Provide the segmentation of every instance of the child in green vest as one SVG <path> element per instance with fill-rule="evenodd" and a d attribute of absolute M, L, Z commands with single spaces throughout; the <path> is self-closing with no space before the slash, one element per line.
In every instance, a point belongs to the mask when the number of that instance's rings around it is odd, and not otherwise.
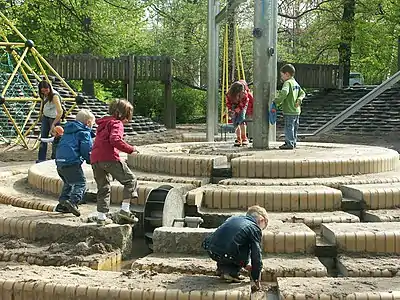
<path fill-rule="evenodd" d="M 281 78 L 284 83 L 282 89 L 279 94 L 274 101 L 276 105 L 281 106 L 284 118 L 284 123 L 285 143 L 278 148 L 282 149 L 289 150 L 296 148 L 297 140 L 297 133 L 299 126 L 299 120 L 301 112 L 301 105 L 304 98 L 306 94 L 294 78 L 295 72 L 294 66 L 290 64 L 285 64 L 280 70 L 280 74 Z"/>

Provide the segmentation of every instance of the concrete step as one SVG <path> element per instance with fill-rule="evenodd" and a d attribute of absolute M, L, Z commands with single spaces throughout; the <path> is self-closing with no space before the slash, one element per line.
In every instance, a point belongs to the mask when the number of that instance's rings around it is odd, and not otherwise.
<path fill-rule="evenodd" d="M 170 274 L 175 273 L 206 275 L 214 276 L 216 269 L 216 262 L 212 260 L 207 256 L 193 256 L 173 254 L 151 254 L 135 261 L 132 265 L 132 270 L 148 270 L 153 272 Z M 315 257 L 299 255 L 269 255 L 263 259 L 263 263 L 262 280 L 266 282 L 276 282 L 277 277 L 322 277 L 327 276 L 327 271 L 323 264 Z M 245 271 L 242 275 L 246 275 Z"/>
<path fill-rule="evenodd" d="M 341 223 L 321 224 L 321 235 L 328 241 L 337 245 L 339 251 L 348 252 L 360 252 L 386 254 L 400 254 L 400 230 L 397 222 L 378 222 L 376 223 L 355 223 L 349 224 Z"/>
<path fill-rule="evenodd" d="M 385 209 L 381 210 L 369 210 L 365 211 L 364 216 L 364 221 L 369 222 L 400 222 L 400 209 Z"/>
<path fill-rule="evenodd" d="M 385 256 L 351 255 L 353 256 L 345 255 L 340 255 L 337 259 L 337 267 L 341 275 L 348 277 L 391 277 L 400 276 L 400 256 Z"/>
<path fill-rule="evenodd" d="M 0 296 L 2 300 L 33 299 L 103 299 L 115 299 L 124 300 L 135 299 L 139 300 L 152 299 L 178 300 L 183 299 L 204 299 L 224 300 L 228 299 L 243 300 L 250 299 L 250 280 L 246 278 L 242 284 L 229 284 L 215 277 L 203 275 L 171 274 L 157 274 L 146 272 L 129 270 L 125 272 L 97 271 L 82 267 L 45 267 L 30 265 L 8 265 L 2 264 L 0 268 Z M 264 282 L 263 291 L 267 292 L 272 286 Z"/>
<path fill-rule="evenodd" d="M 324 186 L 317 185 L 313 186 L 247 186 L 225 185 L 206 185 L 190 191 L 187 193 L 187 203 L 191 205 L 196 205 L 200 207 L 218 209 L 246 209 L 250 206 L 257 204 L 263 206 L 269 211 L 279 212 L 300 211 L 314 211 L 339 210 L 341 207 L 341 202 L 342 196 L 339 190 Z"/>
<path fill-rule="evenodd" d="M 353 198 L 355 199 L 364 201 L 367 209 L 386 209 L 400 207 L 400 183 L 386 183 L 382 184 L 373 184 L 351 185 L 345 185 L 341 187 L 341 191 L 345 197 Z"/>
<path fill-rule="evenodd" d="M 313 253 L 316 243 L 316 233 L 304 224 L 298 223 L 283 223 L 278 220 L 271 224 L 263 231 L 262 240 L 262 249 L 264 253 L 286 254 L 297 253 Z M 202 249 L 201 245 L 205 237 L 212 233 L 216 229 L 196 228 L 192 228 L 160 227 L 155 229 L 153 236 L 153 249 L 154 253 L 180 253 L 193 255 L 198 254 L 204 254 L 204 250 Z"/>
<path fill-rule="evenodd" d="M 268 212 L 269 220 L 278 220 L 287 223 L 303 223 L 311 228 L 318 227 L 323 223 L 356 223 L 360 222 L 359 217 L 349 213 L 341 211 L 334 211 L 330 212 Z M 208 227 L 217 227 L 223 223 L 228 217 L 235 215 L 242 215 L 247 212 L 243 210 L 215 209 L 199 208 L 199 212 L 204 220 Z"/>
<path fill-rule="evenodd" d="M 357 300 L 370 299 L 400 299 L 400 277 L 390 278 L 310 278 L 289 278 L 278 278 L 278 287 L 281 300 L 292 299 L 296 300 L 315 299 L 353 299 Z"/>
<path fill-rule="evenodd" d="M 84 241 L 91 236 L 115 247 L 120 249 L 124 257 L 131 252 L 132 242 L 132 227 L 129 225 L 120 225 L 114 224 L 106 226 L 100 227 L 94 222 L 88 223 L 88 215 L 82 214 L 81 218 L 77 218 L 71 214 L 64 214 L 49 212 L 45 212 L 4 205 L 0 205 L 0 236 L 7 236 L 26 239 L 30 241 L 53 242 L 60 242 L 66 239 L 71 243 Z"/>

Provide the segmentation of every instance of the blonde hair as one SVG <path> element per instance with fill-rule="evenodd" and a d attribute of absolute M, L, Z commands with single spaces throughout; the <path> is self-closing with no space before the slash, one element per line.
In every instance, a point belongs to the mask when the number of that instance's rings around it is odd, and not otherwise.
<path fill-rule="evenodd" d="M 268 224 L 268 215 L 266 209 L 258 205 L 254 205 L 254 206 L 249 207 L 247 211 L 247 216 L 252 216 L 256 218 L 257 220 L 261 217 L 265 219 Z"/>
<path fill-rule="evenodd" d="M 130 103 L 125 99 L 114 99 L 109 105 L 109 114 L 115 118 L 119 120 L 123 120 L 126 119 L 131 122 L 133 115 L 133 107 L 131 103 Z"/>
<path fill-rule="evenodd" d="M 81 109 L 76 115 L 76 120 L 84 124 L 91 120 L 95 120 L 95 116 L 94 115 L 90 110 L 86 109 Z"/>

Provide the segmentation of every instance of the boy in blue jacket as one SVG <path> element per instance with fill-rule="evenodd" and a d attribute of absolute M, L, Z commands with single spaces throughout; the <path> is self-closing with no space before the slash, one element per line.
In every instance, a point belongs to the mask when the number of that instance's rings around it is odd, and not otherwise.
<path fill-rule="evenodd" d="M 67 122 L 64 128 L 64 133 L 57 147 L 56 158 L 55 160 L 58 174 L 63 182 L 63 187 L 59 199 L 59 203 L 54 210 L 57 212 L 66 213 L 70 212 L 79 218 L 80 214 L 78 207 L 78 203 L 82 201 L 83 196 L 86 190 L 86 179 L 81 165 L 85 161 L 90 165 L 90 155 L 93 143 L 92 138 L 92 132 L 91 128 L 95 121 L 95 116 L 88 109 L 83 109 L 78 112 L 74 121 Z"/>
<path fill-rule="evenodd" d="M 252 291 L 256 291 L 260 289 L 260 278 L 263 264 L 262 259 L 261 247 L 262 231 L 268 226 L 268 216 L 265 208 L 256 205 L 248 208 L 246 215 L 233 216 L 228 219 L 209 236 L 205 238 L 202 246 L 207 251 L 210 258 L 217 262 L 217 270 L 216 275 L 229 282 L 239 282 L 243 279 L 238 273 L 244 268 L 251 272 L 251 285 Z M 249 258 L 251 258 L 251 267 L 249 264 Z"/>

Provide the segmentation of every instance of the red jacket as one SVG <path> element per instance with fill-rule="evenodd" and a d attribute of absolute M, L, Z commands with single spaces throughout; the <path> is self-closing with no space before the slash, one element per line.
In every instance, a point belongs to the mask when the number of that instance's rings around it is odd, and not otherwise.
<path fill-rule="evenodd" d="M 236 107 L 237 108 L 238 108 L 241 112 L 247 104 L 247 108 L 246 115 L 248 116 L 252 116 L 253 110 L 253 106 L 254 100 L 253 96 L 248 87 L 246 83 L 243 81 L 245 87 L 245 91 L 244 98 L 243 96 Z M 227 94 L 226 99 L 226 104 L 229 111 L 233 110 L 232 109 L 232 104 L 233 106 L 232 100 L 229 96 L 229 94 Z"/>
<path fill-rule="evenodd" d="M 96 136 L 93 146 L 90 159 L 91 164 L 99 162 L 114 161 L 120 161 L 119 151 L 121 151 L 129 154 L 135 151 L 135 147 L 126 143 L 123 139 L 124 131 L 124 127 L 122 121 L 118 120 L 111 116 L 107 116 L 95 121 L 98 125 Z"/>

